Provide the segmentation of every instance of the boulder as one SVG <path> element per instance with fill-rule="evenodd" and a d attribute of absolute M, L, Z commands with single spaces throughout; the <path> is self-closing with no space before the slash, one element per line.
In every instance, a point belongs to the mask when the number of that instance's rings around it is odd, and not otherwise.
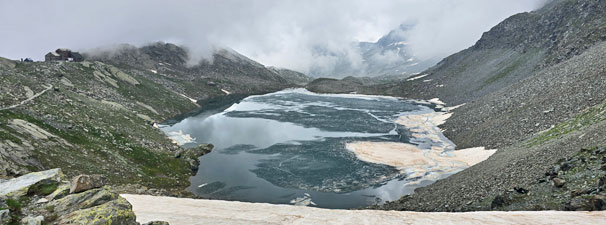
<path fill-rule="evenodd" d="M 528 190 L 524 188 L 520 187 L 514 187 L 514 189 L 517 193 L 524 194 L 528 193 Z"/>
<path fill-rule="evenodd" d="M 180 149 L 176 151 L 174 155 L 175 158 L 180 158 L 184 151 L 185 150 Z"/>
<path fill-rule="evenodd" d="M 11 179 L 7 181 L 0 183 L 0 196 L 4 196 L 12 198 L 17 198 L 25 195 L 29 192 L 31 187 L 42 184 L 47 184 L 60 183 L 64 176 L 60 169 L 54 169 L 43 171 L 30 173 L 16 178 Z"/>
<path fill-rule="evenodd" d="M 122 225 L 133 225 L 138 224 L 136 221 L 136 217 L 132 209 L 132 205 L 122 197 L 118 197 L 117 199 L 97 206 L 80 210 L 74 211 L 58 218 L 58 224 L 80 224 L 99 225 L 103 224 Z"/>
<path fill-rule="evenodd" d="M 45 217 L 41 216 L 36 217 L 28 216 L 21 220 L 21 224 L 26 225 L 41 225 L 44 220 L 44 218 Z"/>
<path fill-rule="evenodd" d="M 491 203 L 491 207 L 492 209 L 504 206 L 506 203 L 505 198 L 501 195 L 497 195 L 493 200 Z"/>
<path fill-rule="evenodd" d="M 105 185 L 106 181 L 105 177 L 101 175 L 78 175 L 72 179 L 70 190 L 69 192 L 72 193 L 77 193 L 88 190 L 96 188 L 99 188 Z"/>
<path fill-rule="evenodd" d="M 594 195 L 591 200 L 593 204 L 594 210 L 606 210 L 606 195 Z"/>
<path fill-rule="evenodd" d="M 579 196 L 570 200 L 565 206 L 566 210 L 575 211 L 588 211 L 593 209 L 594 208 L 591 200 L 583 197 L 584 196 Z"/>
<path fill-rule="evenodd" d="M 563 187 L 566 183 L 567 182 L 563 179 L 559 178 L 554 178 L 553 181 L 554 186 L 558 187 L 559 188 Z"/>
<path fill-rule="evenodd" d="M 60 199 L 51 202 L 50 204 L 55 207 L 55 211 L 63 214 L 67 214 L 78 210 L 83 209 L 89 208 L 101 205 L 114 200 L 118 199 L 119 196 L 108 188 L 104 186 L 104 188 L 93 189 L 80 193 L 75 194 L 71 194 Z"/>

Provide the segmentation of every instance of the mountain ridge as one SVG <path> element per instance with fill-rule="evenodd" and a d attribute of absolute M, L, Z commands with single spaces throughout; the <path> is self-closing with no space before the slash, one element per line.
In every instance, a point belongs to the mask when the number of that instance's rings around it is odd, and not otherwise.
<path fill-rule="evenodd" d="M 508 204 L 514 201 L 510 190 L 527 190 L 523 193 L 536 192 L 537 182 L 554 182 L 561 174 L 544 179 L 546 173 L 585 149 L 598 149 L 606 144 L 602 130 L 605 124 L 601 117 L 606 96 L 603 91 L 606 87 L 603 78 L 606 74 L 606 60 L 603 56 L 606 51 L 606 2 L 598 0 L 556 0 L 533 12 L 517 14 L 505 20 L 486 32 L 474 46 L 445 58 L 435 66 L 423 72 L 423 79 L 409 80 L 395 84 L 361 87 L 360 92 L 391 95 L 419 99 L 439 98 L 451 106 L 465 104 L 453 110 L 453 115 L 442 127 L 445 136 L 457 144 L 457 149 L 481 146 L 500 149 L 487 160 L 426 187 L 417 189 L 414 194 L 381 207 L 386 209 L 425 211 L 526 210 L 557 210 L 581 208 L 577 203 L 591 204 L 589 199 L 605 194 L 598 190 L 587 194 L 573 195 L 569 193 L 586 188 L 596 188 L 592 182 L 582 187 L 570 187 L 565 198 L 557 201 L 548 196 L 542 201 L 531 204 L 523 203 L 511 208 L 504 207 L 501 203 L 502 198 Z M 594 177 L 604 176 L 599 170 L 592 172 Z"/>
<path fill-rule="evenodd" d="M 190 196 L 186 191 L 192 171 L 197 170 L 197 157 L 213 148 L 205 145 L 186 151 L 172 142 L 155 124 L 199 108 L 199 103 L 221 97 L 230 98 L 271 92 L 296 86 L 266 67 L 229 50 L 219 51 L 212 63 L 204 62 L 194 66 L 187 66 L 187 50 L 174 44 L 156 43 L 141 47 L 127 46 L 93 56 L 87 53 L 85 62 L 22 62 L 2 59 L 0 73 L 0 150 L 0 178 L 13 177 L 36 171 L 53 168 L 62 168 L 66 175 L 73 176 L 80 174 L 104 174 L 111 185 L 130 193 L 143 189 L 155 194 Z"/>

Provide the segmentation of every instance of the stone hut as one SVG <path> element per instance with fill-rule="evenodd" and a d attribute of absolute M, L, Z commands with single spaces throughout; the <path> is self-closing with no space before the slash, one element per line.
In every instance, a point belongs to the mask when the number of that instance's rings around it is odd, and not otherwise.
<path fill-rule="evenodd" d="M 49 62 L 50 61 L 70 61 L 79 62 L 84 60 L 83 56 L 80 53 L 72 51 L 68 49 L 63 48 L 59 48 L 53 52 L 50 52 L 45 55 L 45 61 Z"/>

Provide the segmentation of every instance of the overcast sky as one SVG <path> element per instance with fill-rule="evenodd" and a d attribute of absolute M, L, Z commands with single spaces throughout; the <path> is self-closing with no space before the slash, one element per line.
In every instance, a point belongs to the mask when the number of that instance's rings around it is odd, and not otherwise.
<path fill-rule="evenodd" d="M 294 69 L 304 72 L 313 64 L 322 63 L 314 59 L 311 48 L 319 46 L 337 51 L 348 51 L 354 41 L 375 41 L 402 23 L 415 24 L 408 38 L 413 53 L 421 58 L 443 57 L 470 46 L 478 40 L 483 32 L 509 16 L 519 12 L 529 11 L 541 6 L 547 0 L 345 0 L 228 0 L 204 1 L 112 0 L 94 1 L 68 0 L 0 0 L 0 56 L 16 59 L 28 56 L 41 61 L 45 53 L 61 46 L 81 50 L 123 43 L 139 45 L 157 41 L 170 42 L 187 46 L 193 51 L 193 60 L 208 55 L 213 46 L 226 46 L 264 64 Z"/>

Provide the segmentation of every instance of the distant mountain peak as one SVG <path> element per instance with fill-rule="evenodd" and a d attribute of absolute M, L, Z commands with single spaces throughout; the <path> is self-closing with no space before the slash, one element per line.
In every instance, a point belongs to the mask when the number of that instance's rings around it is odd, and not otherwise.
<path fill-rule="evenodd" d="M 359 56 L 351 56 L 352 52 L 343 52 L 331 51 L 325 48 L 317 47 L 314 51 L 315 55 L 319 57 L 325 57 L 333 59 L 334 63 L 333 68 L 326 70 L 326 68 L 313 69 L 308 73 L 313 76 L 332 77 L 361 76 L 373 77 L 376 76 L 409 76 L 423 71 L 439 61 L 436 59 L 422 60 L 418 59 L 411 53 L 407 36 L 407 32 L 415 26 L 412 24 L 402 24 L 375 42 L 359 42 L 355 44 Z M 361 58 L 360 62 L 351 62 L 351 59 Z"/>

